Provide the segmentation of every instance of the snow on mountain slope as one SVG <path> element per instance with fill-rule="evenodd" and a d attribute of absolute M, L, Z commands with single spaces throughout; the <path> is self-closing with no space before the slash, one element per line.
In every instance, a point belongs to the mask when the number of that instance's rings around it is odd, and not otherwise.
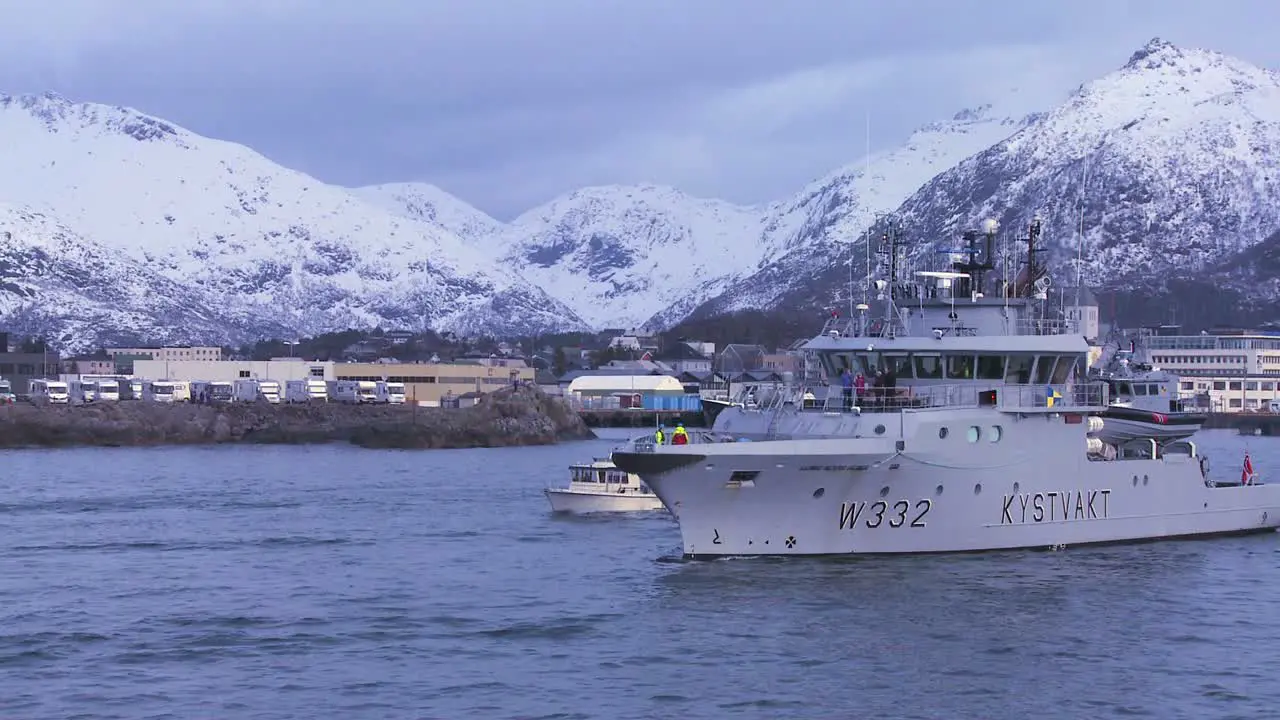
<path fill-rule="evenodd" d="M 429 223 L 453 233 L 474 247 L 471 242 L 495 234 L 505 225 L 462 200 L 429 183 L 389 183 L 351 189 L 352 193 L 364 200 L 397 214 Z"/>
<path fill-rule="evenodd" d="M 761 236 L 760 210 L 733 205 L 724 201 L 697 199 L 668 187 L 648 185 L 593 187 L 572 192 L 522 215 L 503 231 L 495 243 L 505 248 L 504 255 L 528 279 L 546 289 L 596 327 L 637 327 L 656 313 L 673 306 L 689 308 L 723 290 L 733 280 L 753 270 L 775 250 Z"/>
<path fill-rule="evenodd" d="M 729 284 L 726 291 L 696 309 L 696 315 L 707 316 L 748 308 L 770 309 L 795 284 L 824 269 L 836 267 L 847 276 L 847 263 L 852 247 L 878 214 L 893 210 L 930 178 L 1025 127 L 1038 117 L 1023 95 L 1012 89 L 999 102 L 961 111 L 947 121 L 929 124 L 916 130 L 903 146 L 873 155 L 861 163 L 849 165 L 810 185 L 791 199 L 771 206 L 762 222 L 765 245 L 785 251 L 753 275 Z M 681 318 L 668 315 L 655 319 L 656 324 L 667 325 Z"/>
<path fill-rule="evenodd" d="M 50 94 L 0 98 L 0 136 L 7 146 L 5 173 L 0 176 L 0 198 L 54 215 L 85 237 L 128 254 L 169 278 L 216 296 L 239 322 L 283 325 L 300 335 L 347 327 L 387 326 L 504 333 L 581 329 L 584 323 L 573 312 L 515 274 L 498 267 L 491 253 L 477 251 L 442 225 L 411 219 L 360 199 L 349 192 L 279 166 L 241 145 L 205 138 L 134 110 L 70 101 Z"/>
<path fill-rule="evenodd" d="M 1083 213 L 1084 282 L 1100 287 L 1162 289 L 1169 278 L 1200 276 L 1270 237 L 1280 226 L 1280 75 L 1217 52 L 1183 48 L 1155 39 L 1133 55 L 1124 67 L 1081 87 L 1071 98 L 1032 126 L 936 178 L 905 203 L 898 214 L 917 236 L 933 238 L 951 237 L 988 215 L 1002 220 L 1005 227 L 1021 231 L 1033 213 L 1042 214 L 1045 239 L 1057 249 L 1053 260 L 1068 265 L 1079 251 L 1081 218 Z"/>
<path fill-rule="evenodd" d="M 210 308 L 217 306 L 200 292 L 168 279 L 143 264 L 89 242 L 50 217 L 0 203 L 0 313 L 9 332 L 45 337 L 67 351 L 80 352 L 112 343 L 164 342 L 185 343 L 198 336 L 202 341 L 221 344 L 243 342 L 249 338 L 248 330 Z"/>

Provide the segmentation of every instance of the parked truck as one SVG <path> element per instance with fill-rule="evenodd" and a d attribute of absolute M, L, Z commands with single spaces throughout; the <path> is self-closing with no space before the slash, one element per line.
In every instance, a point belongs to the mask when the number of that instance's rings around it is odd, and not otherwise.
<path fill-rule="evenodd" d="M 0 377 L 0 403 L 5 404 L 11 404 L 15 402 L 16 397 L 13 393 L 11 381 Z"/>
<path fill-rule="evenodd" d="M 403 382 L 385 382 L 387 402 L 393 404 L 402 404 L 406 403 L 405 385 Z"/>

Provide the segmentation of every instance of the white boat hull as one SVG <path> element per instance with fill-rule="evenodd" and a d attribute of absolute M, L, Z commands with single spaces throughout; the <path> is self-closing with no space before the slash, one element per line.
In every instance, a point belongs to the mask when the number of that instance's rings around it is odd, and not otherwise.
<path fill-rule="evenodd" d="M 614 451 L 617 466 L 638 474 L 678 518 L 685 556 L 923 553 L 1052 547 L 1275 530 L 1280 524 L 1280 485 L 1209 486 L 1196 456 L 1169 454 L 1162 458 L 1091 461 L 1084 455 L 1084 424 L 1064 425 L 1061 417 L 976 414 L 969 417 L 935 413 L 933 417 L 905 415 L 905 442 L 882 437 L 781 440 L 747 443 L 708 443 L 677 448 L 664 446 L 651 452 Z M 953 426 L 999 422 L 1004 430 L 999 445 L 937 437 L 940 422 Z"/>
<path fill-rule="evenodd" d="M 656 495 L 635 493 L 596 493 L 558 489 L 546 489 L 545 492 L 553 512 L 563 512 L 580 514 L 608 512 L 639 512 L 664 510 L 665 506 Z"/>

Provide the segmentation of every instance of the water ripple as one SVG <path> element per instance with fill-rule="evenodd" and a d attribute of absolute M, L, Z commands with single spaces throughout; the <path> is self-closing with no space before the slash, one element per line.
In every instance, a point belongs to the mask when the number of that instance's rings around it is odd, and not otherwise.
<path fill-rule="evenodd" d="M 1034 553 L 998 553 L 955 557 L 684 561 L 674 521 L 662 514 L 577 518 L 550 514 L 540 488 L 564 480 L 566 464 L 603 453 L 606 442 L 547 448 L 381 453 L 349 448 L 177 448 L 6 452 L 0 487 L 0 540 L 5 582 L 0 584 L 0 716 L 36 720 L 73 718 L 668 718 L 1031 717 L 1256 718 L 1273 716 L 1280 694 L 1271 671 L 1280 659 L 1280 630 L 1272 591 L 1280 543 L 1274 536 Z M 1280 442 L 1253 438 L 1254 463 L 1280 465 Z M 1197 443 L 1210 452 L 1236 453 L 1238 438 L 1209 434 Z"/>

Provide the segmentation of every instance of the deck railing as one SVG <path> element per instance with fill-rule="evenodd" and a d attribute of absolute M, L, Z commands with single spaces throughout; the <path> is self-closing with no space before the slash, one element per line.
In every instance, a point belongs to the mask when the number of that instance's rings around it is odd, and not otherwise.
<path fill-rule="evenodd" d="M 846 412 L 856 409 L 861 412 L 955 408 L 992 407 L 1007 411 L 1029 411 L 1040 412 L 1101 410 L 1109 403 L 1106 384 L 1099 383 L 1024 384 L 969 384 L 912 385 L 892 388 L 866 388 L 846 399 L 842 387 L 822 385 L 814 386 L 760 386 L 735 396 L 733 400 L 744 408 L 768 412 L 786 407 L 794 407 L 803 411 Z"/>

